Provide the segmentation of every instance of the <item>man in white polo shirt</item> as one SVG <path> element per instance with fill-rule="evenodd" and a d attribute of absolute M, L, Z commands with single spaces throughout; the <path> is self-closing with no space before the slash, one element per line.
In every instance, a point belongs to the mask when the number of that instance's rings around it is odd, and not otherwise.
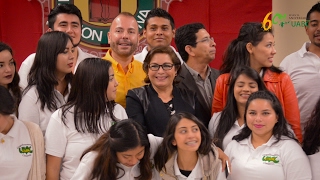
<path fill-rule="evenodd" d="M 304 128 L 306 123 L 310 117 L 311 113 L 320 97 L 320 38 L 320 3 L 318 2 L 311 8 L 307 14 L 306 19 L 308 22 L 305 28 L 307 36 L 308 35 L 310 42 L 305 42 L 301 49 L 285 57 L 280 66 L 285 72 L 289 74 L 294 86 L 298 101 L 300 112 L 301 130 L 304 135 Z"/>
<path fill-rule="evenodd" d="M 90 57 L 94 57 L 94 55 L 89 54 L 82 51 L 78 46 L 81 40 L 82 26 L 82 17 L 81 12 L 75 5 L 71 4 L 61 4 L 52 9 L 48 17 L 48 25 L 49 27 L 47 31 L 62 31 L 68 33 L 73 40 L 73 44 L 78 48 L 75 48 L 75 56 L 74 61 L 73 73 L 75 73 L 76 69 L 80 62 L 86 58 Z M 24 89 L 28 84 L 27 77 L 29 73 L 35 57 L 35 52 L 26 58 L 21 65 L 20 70 L 19 68 L 20 84 L 19 82 L 20 87 Z"/>
<path fill-rule="evenodd" d="M 172 48 L 182 63 L 184 63 L 183 62 L 179 54 L 170 44 L 175 35 L 175 29 L 174 20 L 170 14 L 166 11 L 160 8 L 155 8 L 150 11 L 147 16 L 145 20 L 144 25 L 143 35 L 146 39 L 148 45 L 144 47 L 141 53 L 134 55 L 134 59 L 135 59 L 143 63 L 144 60 L 149 50 L 155 47 L 160 46 L 169 46 Z"/>

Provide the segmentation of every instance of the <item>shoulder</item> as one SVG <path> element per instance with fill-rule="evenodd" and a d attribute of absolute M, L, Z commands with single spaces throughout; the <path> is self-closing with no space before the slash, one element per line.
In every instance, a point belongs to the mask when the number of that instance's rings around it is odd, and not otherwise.
<path fill-rule="evenodd" d="M 215 77 L 216 80 L 219 76 L 220 74 L 220 71 L 216 69 L 212 68 L 211 69 L 211 76 Z"/>
<path fill-rule="evenodd" d="M 96 158 L 98 155 L 99 154 L 95 151 L 91 151 L 87 153 L 82 157 L 81 162 L 84 163 L 94 162 Z"/>
<path fill-rule="evenodd" d="M 20 121 L 24 123 L 24 124 L 27 128 L 30 134 L 32 134 L 32 136 L 36 136 L 39 137 L 37 136 L 43 137 L 43 134 L 39 126 L 39 125 L 36 124 L 32 122 L 28 121 Z"/>
<path fill-rule="evenodd" d="M 33 53 L 31 54 L 22 62 L 21 67 L 24 66 L 30 66 L 31 67 L 34 61 L 34 60 L 36 53 Z"/>
<path fill-rule="evenodd" d="M 29 89 L 25 89 L 22 94 L 22 98 L 23 100 L 24 96 L 27 96 L 32 98 L 36 100 L 38 100 L 38 95 L 37 90 L 35 85 L 31 86 Z"/>
<path fill-rule="evenodd" d="M 221 115 L 221 112 L 217 112 L 213 114 L 210 120 L 208 128 L 210 132 L 210 133 L 215 132 L 219 123 Z"/>
<path fill-rule="evenodd" d="M 129 96 L 133 94 L 136 94 L 134 95 L 138 96 L 146 92 L 147 89 L 149 89 L 149 87 L 150 86 L 146 85 L 141 87 L 135 88 L 128 90 L 128 94 L 126 95 L 130 95 Z"/>
<path fill-rule="evenodd" d="M 217 81 L 223 82 L 223 83 L 227 84 L 229 80 L 230 76 L 230 74 L 228 73 L 224 73 L 226 74 L 220 74 L 222 75 L 218 76 Z"/>
<path fill-rule="evenodd" d="M 124 107 L 119 104 L 116 103 L 114 109 L 114 114 L 116 117 L 117 118 L 121 120 L 123 119 L 127 119 L 128 117 L 126 112 L 124 108 Z"/>

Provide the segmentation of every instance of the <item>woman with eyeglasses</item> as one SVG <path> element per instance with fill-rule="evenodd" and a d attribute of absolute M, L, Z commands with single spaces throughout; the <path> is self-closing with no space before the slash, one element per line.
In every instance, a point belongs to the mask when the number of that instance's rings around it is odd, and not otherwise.
<path fill-rule="evenodd" d="M 175 78 L 182 64 L 174 52 L 170 47 L 156 47 L 148 52 L 143 64 L 143 69 L 147 75 L 144 81 L 149 84 L 142 87 L 129 90 L 126 99 L 127 107 L 126 105 L 126 110 L 128 117 L 142 124 L 147 129 L 147 133 L 162 137 L 168 122 L 171 116 L 172 115 L 178 112 L 185 111 L 197 116 L 196 108 L 198 104 L 196 98 L 195 93 L 184 89 L 181 89 L 175 86 Z"/>

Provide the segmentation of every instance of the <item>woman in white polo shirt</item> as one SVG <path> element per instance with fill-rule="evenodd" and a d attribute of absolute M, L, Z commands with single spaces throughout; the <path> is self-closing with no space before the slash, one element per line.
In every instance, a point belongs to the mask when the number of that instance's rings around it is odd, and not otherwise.
<path fill-rule="evenodd" d="M 225 149 L 232 140 L 233 136 L 237 135 L 241 129 L 245 126 L 244 121 L 245 105 L 251 93 L 255 92 L 259 90 L 266 90 L 264 83 L 260 77 L 257 71 L 247 66 L 243 66 L 238 69 L 230 81 L 228 92 L 227 103 L 223 110 L 220 112 L 214 113 L 209 123 L 208 129 L 210 133 L 213 138 L 216 145 L 221 149 Z"/>
<path fill-rule="evenodd" d="M 126 119 L 118 122 L 110 128 L 108 132 L 102 135 L 95 144 L 85 151 L 81 159 L 81 162 L 72 179 L 70 180 L 89 179 L 106 179 L 129 180 L 156 180 L 160 178 L 157 172 L 150 161 L 153 157 L 159 145 L 162 141 L 162 137 L 156 137 L 151 134 L 147 135 L 146 131 L 142 127 L 139 123 L 130 119 Z"/>
<path fill-rule="evenodd" d="M 42 35 L 38 43 L 35 59 L 28 76 L 28 85 L 23 92 L 22 100 L 19 106 L 19 119 L 33 122 L 39 125 L 44 135 L 51 115 L 54 111 L 61 107 L 66 102 L 69 92 L 70 84 L 72 76 L 72 69 L 74 61 L 74 46 L 71 38 L 67 33 L 56 31 L 48 32 Z"/>
<path fill-rule="evenodd" d="M 284 116 L 280 102 L 272 92 L 266 91 L 259 91 L 250 95 L 245 108 L 245 126 L 238 135 L 235 136 L 233 141 L 229 143 L 225 151 L 225 153 L 229 156 L 232 166 L 232 173 L 228 175 L 228 180 L 241 180 L 245 179 L 264 180 L 276 179 L 277 180 L 311 180 L 311 173 L 309 161 L 299 144 L 293 133 L 287 128 L 287 122 Z"/>
<path fill-rule="evenodd" d="M 122 106 L 114 103 L 118 83 L 115 79 L 111 62 L 97 58 L 88 58 L 80 63 L 74 76 L 68 101 L 64 106 L 53 113 L 50 119 L 45 136 L 47 160 L 47 179 L 55 179 L 68 180 L 72 177 L 80 162 L 80 158 L 84 151 L 93 144 L 102 134 L 107 132 L 111 125 L 118 120 L 127 119 L 126 112 Z"/>
<path fill-rule="evenodd" d="M 160 173 L 160 177 L 165 180 L 199 180 L 203 179 L 208 180 L 221 180 L 225 179 L 224 171 L 222 173 L 221 162 L 218 158 L 219 154 L 218 149 L 212 142 L 212 139 L 206 127 L 195 116 L 190 113 L 184 112 L 173 114 L 169 121 L 163 137 L 163 141 L 160 145 L 154 158 L 156 168 Z"/>
<path fill-rule="evenodd" d="M 316 180 L 320 179 L 320 173 L 319 169 L 320 165 L 320 151 L 319 153 L 320 147 L 320 97 L 311 115 L 310 119 L 309 119 L 305 128 L 305 131 L 303 143 L 303 149 L 308 156 L 310 162 L 312 173 L 312 180 Z"/>
<path fill-rule="evenodd" d="M 28 180 L 45 180 L 45 165 L 44 142 L 42 133 L 38 125 L 31 122 L 27 122 L 18 120 L 15 115 L 13 115 L 15 108 L 15 103 L 13 98 L 9 92 L 4 86 L 0 86 L 0 180 L 11 180 L 15 179 Z"/>

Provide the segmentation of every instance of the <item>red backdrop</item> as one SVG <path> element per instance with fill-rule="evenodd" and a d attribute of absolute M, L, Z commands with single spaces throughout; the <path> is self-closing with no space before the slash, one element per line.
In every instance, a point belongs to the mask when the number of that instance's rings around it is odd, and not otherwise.
<path fill-rule="evenodd" d="M 253 21 L 257 21 L 261 22 L 266 14 L 272 10 L 272 0 L 268 0 L 264 1 L 260 0 L 248 0 L 244 2 L 243 0 L 234 0 L 230 1 L 220 0 L 182 0 L 182 2 L 176 1 L 172 2 L 169 9 L 170 14 L 174 17 L 177 28 L 187 23 L 196 22 L 200 22 L 204 24 L 209 32 L 214 38 L 217 44 L 217 51 L 216 58 L 211 64 L 212 67 L 217 68 L 221 65 L 221 61 L 223 53 L 229 42 L 237 36 L 239 29 L 244 22 Z M 7 43 L 14 49 L 14 57 L 17 61 L 19 67 L 21 63 L 29 54 L 35 52 L 37 42 L 42 33 L 42 16 L 41 7 L 38 0 L 0 0 L 0 41 Z"/>

